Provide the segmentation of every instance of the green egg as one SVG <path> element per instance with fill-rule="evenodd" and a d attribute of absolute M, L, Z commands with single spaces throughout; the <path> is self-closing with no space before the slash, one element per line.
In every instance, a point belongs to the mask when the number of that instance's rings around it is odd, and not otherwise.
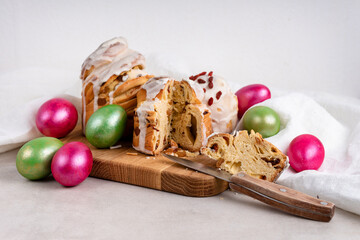
<path fill-rule="evenodd" d="M 108 148 L 116 143 L 122 136 L 124 132 L 126 125 L 127 116 L 126 112 L 122 107 L 118 105 L 112 104 L 103 107 L 97 110 L 89 119 L 86 126 L 85 133 L 87 140 L 94 146 L 98 148 Z"/>
<path fill-rule="evenodd" d="M 250 132 L 252 129 L 256 132 L 258 132 L 265 138 L 272 136 L 278 133 L 280 129 L 280 118 L 278 114 L 272 109 L 268 107 L 264 106 L 257 106 L 250 109 L 246 112 L 244 116 L 243 123 L 244 129 L 245 129 Z"/>
<path fill-rule="evenodd" d="M 20 149 L 17 155 L 16 160 L 16 166 L 19 173 L 24 177 L 30 180 L 39 180 L 45 178 L 51 174 L 51 162 L 54 155 L 64 144 L 60 140 L 56 138 L 50 137 L 41 137 L 32 140 L 23 145 Z"/>

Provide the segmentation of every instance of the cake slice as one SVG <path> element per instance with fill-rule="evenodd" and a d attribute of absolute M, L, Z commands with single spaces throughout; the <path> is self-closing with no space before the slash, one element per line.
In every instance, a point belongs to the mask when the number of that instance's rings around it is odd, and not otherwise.
<path fill-rule="evenodd" d="M 201 149 L 201 153 L 206 155 L 218 161 L 216 166 L 232 174 L 238 173 L 242 171 L 254 177 L 265 180 L 271 181 L 275 181 L 287 164 L 287 157 L 271 143 L 263 139 L 261 135 L 253 131 L 249 134 L 245 131 L 240 131 L 234 136 L 230 134 L 220 133 L 209 136 L 207 146 Z"/>
<path fill-rule="evenodd" d="M 193 83 L 185 80 L 181 81 L 177 81 L 168 77 L 157 77 L 149 80 L 137 94 L 138 107 L 135 111 L 134 120 L 133 146 L 136 150 L 147 154 L 154 155 L 158 154 L 165 149 L 170 146 L 170 140 L 174 141 L 182 148 L 194 152 L 199 152 L 201 147 L 206 143 L 207 138 L 212 132 L 212 128 L 210 114 L 210 110 L 204 106 L 198 98 L 199 94 L 203 90 L 196 91 L 193 87 Z"/>

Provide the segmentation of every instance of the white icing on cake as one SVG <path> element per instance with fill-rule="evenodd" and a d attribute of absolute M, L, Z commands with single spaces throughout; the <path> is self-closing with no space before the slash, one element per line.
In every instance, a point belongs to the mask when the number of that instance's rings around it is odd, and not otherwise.
<path fill-rule="evenodd" d="M 193 81 L 187 79 L 183 79 L 183 81 L 186 81 L 191 87 L 195 92 L 195 93 L 197 97 L 200 101 L 203 101 L 204 97 L 205 97 L 204 92 L 200 85 L 196 83 Z"/>
<path fill-rule="evenodd" d="M 220 134 L 219 132 L 214 132 L 208 136 L 204 142 L 203 146 L 207 147 L 206 146 L 207 144 L 209 139 L 215 135 Z"/>
<path fill-rule="evenodd" d="M 150 111 L 154 111 L 155 109 L 155 105 L 161 101 L 157 98 L 154 99 L 145 101 L 136 109 L 136 113 L 138 117 L 139 121 L 139 131 L 140 129 L 139 138 L 139 142 L 138 146 L 132 146 L 138 151 L 143 152 L 147 154 L 152 154 L 152 152 L 146 149 L 145 149 L 146 129 L 147 131 L 146 124 L 146 117 L 148 116 L 148 112 Z"/>
<path fill-rule="evenodd" d="M 86 70 L 90 70 L 93 65 L 95 70 L 90 74 L 95 76 L 102 82 L 106 82 L 110 77 L 114 75 L 119 76 L 122 72 L 131 70 L 135 66 L 140 66 L 145 69 L 145 60 L 143 56 L 139 53 L 133 50 L 129 49 L 126 39 L 121 37 L 116 37 L 101 44 L 85 61 L 82 66 L 82 73 L 81 78 L 83 79 Z"/>
<path fill-rule="evenodd" d="M 121 37 L 117 37 L 103 43 L 85 60 L 83 64 L 80 78 L 83 80 L 83 86 L 82 93 L 85 94 L 86 87 L 89 83 L 93 83 L 94 103 L 94 113 L 98 108 L 98 93 L 103 83 L 113 76 L 119 76 L 121 73 L 130 71 L 134 66 L 139 66 L 141 69 L 135 69 L 122 79 L 122 81 L 116 86 L 114 91 L 124 82 L 129 79 L 135 78 L 140 75 L 147 75 L 143 70 L 140 70 L 145 68 L 145 58 L 139 53 L 133 50 L 129 49 L 126 39 Z M 85 127 L 86 112 L 85 95 L 83 98 L 83 126 Z M 85 78 L 85 72 L 93 67 L 93 71 Z M 110 95 L 110 103 L 112 103 L 113 91 Z"/>
<path fill-rule="evenodd" d="M 202 121 L 202 134 L 203 138 L 202 142 L 202 146 L 206 146 L 208 140 L 207 140 L 208 138 L 206 136 L 206 128 L 205 123 L 206 122 Z M 199 105 L 199 109 L 202 113 L 206 112 L 204 111 L 212 112 L 203 104 L 201 105 Z M 203 114 L 202 115 L 202 119 L 204 119 L 204 114 Z"/>
<path fill-rule="evenodd" d="M 146 99 L 149 100 L 153 100 L 160 91 L 160 90 L 164 89 L 165 85 L 169 80 L 174 80 L 170 78 L 165 76 L 161 76 L 163 77 L 155 77 L 148 80 L 142 87 L 142 88 L 146 90 Z"/>
<path fill-rule="evenodd" d="M 203 73 L 195 76 L 191 76 L 189 82 L 193 82 L 193 85 L 198 85 L 203 92 L 203 98 L 200 98 L 200 93 L 198 98 L 210 109 L 211 113 L 213 132 L 231 133 L 236 126 L 238 120 L 237 116 L 238 108 L 237 98 L 232 92 L 230 88 L 227 84 L 222 77 L 216 76 L 212 76 L 212 72 L 208 73 L 209 74 Z"/>
<path fill-rule="evenodd" d="M 122 80 L 125 81 L 129 79 L 132 79 L 147 75 L 147 74 L 144 70 L 138 69 L 132 69 L 126 74 L 128 75 L 124 76 Z"/>
<path fill-rule="evenodd" d="M 123 80 L 119 82 L 111 92 L 109 92 L 109 104 L 112 104 L 113 102 L 113 95 L 116 90 L 126 81 L 130 79 L 132 79 L 147 75 L 147 74 L 144 70 L 138 69 L 131 69 L 131 70 L 127 72 L 127 74 L 121 79 Z"/>

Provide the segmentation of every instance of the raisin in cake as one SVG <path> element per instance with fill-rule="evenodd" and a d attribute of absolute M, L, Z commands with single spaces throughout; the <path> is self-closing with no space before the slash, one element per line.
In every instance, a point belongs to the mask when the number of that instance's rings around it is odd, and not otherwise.
<path fill-rule="evenodd" d="M 285 155 L 271 143 L 263 139 L 259 133 L 255 133 L 253 129 L 249 135 L 247 131 L 239 131 L 235 136 L 228 134 L 214 134 L 209 137 L 206 147 L 201 149 L 201 153 L 206 155 L 213 159 L 217 160 L 217 166 L 222 169 L 227 171 L 232 174 L 235 174 L 242 171 L 254 177 L 270 181 L 275 181 L 279 175 L 287 165 L 287 159 Z"/>

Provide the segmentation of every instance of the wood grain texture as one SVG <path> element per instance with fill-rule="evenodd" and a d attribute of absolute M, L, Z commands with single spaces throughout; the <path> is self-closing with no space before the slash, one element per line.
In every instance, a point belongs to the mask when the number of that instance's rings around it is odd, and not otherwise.
<path fill-rule="evenodd" d="M 287 187 L 270 182 L 254 178 L 244 173 L 240 173 L 231 177 L 230 189 L 245 194 L 256 199 L 288 213 L 310 219 L 320 221 L 329 222 L 332 218 L 334 214 L 335 206 L 333 203 L 315 198 Z"/>
<path fill-rule="evenodd" d="M 195 197 L 204 197 L 216 195 L 224 191 L 228 188 L 228 183 L 211 176 L 191 170 L 171 161 L 160 155 L 155 157 L 142 154 L 133 149 L 130 142 L 121 142 L 122 147 L 114 149 L 97 149 L 90 144 L 82 134 L 81 128 L 78 127 L 69 135 L 61 140 L 65 143 L 75 141 L 79 141 L 84 143 L 89 146 L 93 154 L 94 162 L 90 176 L 93 177 L 131 184 L 155 189 Z M 200 158 L 196 160 L 209 165 L 214 166 L 215 162 Z"/>

